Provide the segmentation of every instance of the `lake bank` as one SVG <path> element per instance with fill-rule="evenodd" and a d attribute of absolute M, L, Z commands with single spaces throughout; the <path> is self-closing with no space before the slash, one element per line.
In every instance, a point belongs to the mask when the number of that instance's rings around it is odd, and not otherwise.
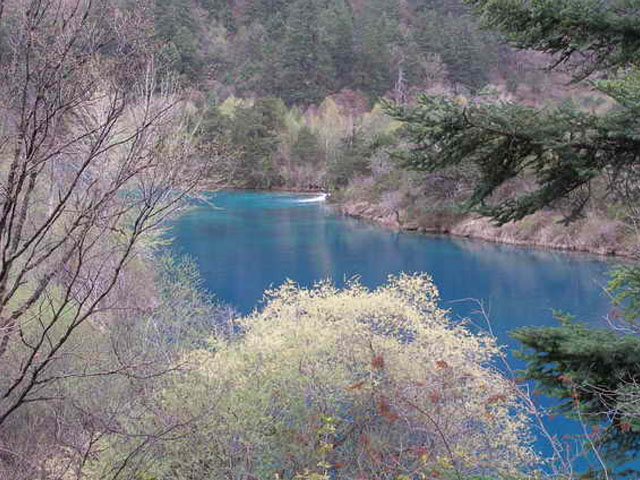
<path fill-rule="evenodd" d="M 405 209 L 390 209 L 380 204 L 361 200 L 332 201 L 328 196 L 329 204 L 341 214 L 346 216 L 373 222 L 378 225 L 395 230 L 472 239 L 515 246 L 557 250 L 631 259 L 637 259 L 639 242 L 622 222 L 591 215 L 567 225 L 562 224 L 562 215 L 554 211 L 537 212 L 518 222 L 511 222 L 500 227 L 493 225 L 490 219 L 476 215 L 453 214 L 435 211 L 428 214 L 412 215 Z M 319 188 L 302 188 L 280 187 L 267 190 L 224 187 L 216 191 L 226 191 L 268 193 L 285 193 L 305 195 L 318 195 L 326 192 Z"/>
<path fill-rule="evenodd" d="M 637 243 L 622 223 L 594 216 L 578 220 L 568 225 L 561 224 L 562 216 L 556 212 L 550 211 L 536 213 L 518 222 L 511 222 L 500 227 L 493 225 L 490 219 L 474 215 L 460 215 L 442 214 L 436 211 L 429 215 L 412 216 L 404 209 L 392 210 L 381 205 L 362 201 L 342 201 L 334 204 L 340 213 L 347 216 L 367 220 L 391 229 L 475 239 L 517 246 L 541 248 L 627 258 L 637 258 Z"/>

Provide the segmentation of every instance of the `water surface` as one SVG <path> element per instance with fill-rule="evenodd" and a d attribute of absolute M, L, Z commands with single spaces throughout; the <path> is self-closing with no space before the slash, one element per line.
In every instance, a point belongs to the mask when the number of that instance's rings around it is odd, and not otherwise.
<path fill-rule="evenodd" d="M 502 245 L 479 241 L 399 232 L 382 228 L 367 222 L 339 216 L 317 196 L 275 193 L 224 192 L 209 195 L 209 203 L 201 203 L 178 220 L 172 233 L 177 250 L 195 257 L 208 288 L 221 299 L 234 305 L 245 313 L 258 306 L 265 288 L 279 285 L 288 278 L 304 285 L 311 285 L 318 280 L 332 278 L 338 285 L 358 275 L 368 287 L 384 283 L 389 274 L 404 272 L 428 272 L 439 287 L 444 305 L 460 315 L 466 315 L 472 307 L 470 302 L 454 303 L 450 302 L 469 298 L 482 299 L 489 310 L 495 332 L 504 340 L 509 339 L 501 334 L 519 326 L 553 324 L 552 309 L 569 311 L 588 323 L 601 324 L 607 309 L 607 302 L 601 290 L 611 263 L 600 257 Z"/>
<path fill-rule="evenodd" d="M 604 326 L 608 305 L 602 290 L 611 262 L 599 257 L 501 245 L 478 241 L 396 232 L 366 222 L 339 216 L 317 196 L 274 193 L 224 192 L 209 195 L 208 202 L 201 202 L 177 221 L 173 230 L 174 246 L 179 252 L 191 255 L 198 263 L 207 288 L 221 299 L 246 313 L 259 306 L 263 291 L 291 279 L 306 287 L 322 279 L 332 278 L 339 286 L 357 275 L 366 286 L 373 287 L 384 283 L 389 275 L 404 272 L 427 272 L 432 276 L 440 291 L 444 307 L 450 308 L 454 317 L 469 316 L 478 323 L 485 323 L 473 312 L 478 306 L 467 298 L 481 300 L 489 314 L 492 330 L 501 343 L 516 348 L 516 343 L 508 334 L 514 327 L 556 325 L 551 310 L 556 309 L 572 313 L 581 321 L 596 326 Z M 556 419 L 550 427 L 558 435 L 572 435 L 580 431 L 566 419 Z M 539 450 L 548 453 L 543 441 L 539 441 Z M 518 367 L 518 362 L 510 355 L 511 362 Z"/>

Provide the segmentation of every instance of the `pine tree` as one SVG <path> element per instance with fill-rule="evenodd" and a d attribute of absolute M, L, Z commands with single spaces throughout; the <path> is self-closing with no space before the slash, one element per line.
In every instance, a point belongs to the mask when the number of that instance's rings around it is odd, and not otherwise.
<path fill-rule="evenodd" d="M 233 3 L 228 0 L 199 0 L 199 4 L 208 12 L 210 19 L 213 18 L 220 22 L 230 31 L 235 32 L 237 29 L 236 19 L 233 17 L 232 8 L 231 9 Z"/>
<path fill-rule="evenodd" d="M 413 2 L 416 13 L 414 24 L 416 41 L 420 49 L 438 54 L 447 66 L 449 80 L 457 87 L 462 87 L 471 91 L 476 91 L 488 84 L 491 67 L 495 60 L 494 56 L 498 48 L 493 34 L 479 30 L 477 22 L 470 14 L 470 8 L 461 2 L 431 1 L 425 2 Z"/>
<path fill-rule="evenodd" d="M 288 0 L 250 0 L 249 5 L 244 12 L 244 21 L 247 23 L 258 21 L 266 25 L 268 25 L 272 17 L 284 11 L 288 3 Z"/>
<path fill-rule="evenodd" d="M 406 132 L 413 147 L 404 157 L 405 166 L 413 169 L 430 171 L 458 166 L 477 173 L 478 182 L 467 207 L 492 217 L 499 224 L 519 219 L 582 192 L 589 193 L 590 185 L 604 174 L 615 183 L 630 180 L 638 186 L 637 172 L 640 167 L 640 8 L 637 1 L 560 0 L 468 0 L 487 25 L 499 31 L 517 47 L 553 54 L 553 67 L 568 66 L 574 70 L 574 82 L 596 75 L 589 83 L 600 93 L 608 95 L 614 107 L 604 114 L 584 112 L 567 103 L 542 109 L 505 102 L 472 101 L 423 95 L 415 107 L 388 104 L 387 109 L 396 118 L 406 123 Z M 522 329 L 514 335 L 529 349 L 523 356 L 528 360 L 527 376 L 537 381 L 542 392 L 564 399 L 564 410 L 589 422 L 608 426 L 598 445 L 624 462 L 640 452 L 640 410 L 636 406 L 640 397 L 640 341 L 637 336 L 640 311 L 640 268 L 624 266 L 613 270 L 610 286 L 614 304 L 625 321 L 626 337 L 610 331 L 593 330 L 570 322 L 565 315 L 559 328 Z M 536 180 L 536 187 L 529 192 L 496 199 L 496 189 L 522 176 Z M 589 197 L 580 195 L 567 221 L 579 216 Z"/>
<path fill-rule="evenodd" d="M 322 157 L 322 149 L 320 145 L 318 136 L 306 125 L 300 129 L 295 143 L 293 144 L 291 154 L 294 161 L 299 164 L 317 164 Z"/>
<path fill-rule="evenodd" d="M 610 76 L 610 80 L 594 80 L 593 85 L 600 92 L 608 95 L 617 107 L 602 115 L 581 111 L 570 104 L 541 109 L 506 102 L 494 103 L 483 101 L 461 102 L 451 98 L 422 96 L 414 109 L 400 105 L 388 105 L 389 113 L 407 124 L 407 133 L 415 147 L 406 155 L 405 162 L 408 167 L 420 170 L 433 170 L 464 163 L 478 170 L 481 179 L 468 206 L 493 217 L 500 224 L 519 219 L 548 206 L 580 189 L 585 189 L 604 170 L 614 173 L 639 164 L 640 142 L 637 133 L 640 129 L 640 74 L 636 69 L 640 60 L 640 23 L 629 9 L 614 9 L 589 0 L 590 9 L 575 0 L 533 1 L 526 4 L 510 0 L 472 1 L 487 24 L 499 29 L 518 46 L 555 54 L 557 65 L 585 59 L 578 66 L 576 80 L 597 70 Z M 534 191 L 492 203 L 492 196 L 498 187 L 513 179 L 526 175 L 534 175 L 538 186 Z M 573 213 L 577 215 L 584 204 L 580 203 Z"/>
<path fill-rule="evenodd" d="M 391 45 L 399 39 L 399 13 L 396 3 L 385 0 L 370 0 L 364 4 L 363 10 L 356 23 L 356 63 L 354 75 L 354 82 L 356 87 L 374 95 L 381 95 L 391 88 L 393 84 L 391 76 Z"/>
<path fill-rule="evenodd" d="M 327 183 L 332 188 L 347 186 L 349 180 L 359 175 L 365 175 L 370 174 L 370 164 L 369 159 L 375 146 L 369 140 L 361 130 L 356 128 L 351 134 L 341 140 L 336 157 L 330 160 L 327 167 Z"/>
<path fill-rule="evenodd" d="M 198 32 L 195 21 L 191 13 L 190 2 L 186 0 L 155 0 L 155 20 L 156 32 L 159 39 L 165 46 L 161 53 L 165 58 L 172 60 L 170 67 L 174 70 L 184 75 L 193 81 L 199 76 L 202 63 L 199 58 L 197 45 L 198 41 Z"/>
<path fill-rule="evenodd" d="M 347 0 L 328 0 L 326 7 L 322 8 L 319 14 L 318 25 L 320 30 L 326 32 L 327 44 L 328 52 L 332 60 L 335 73 L 336 90 L 349 86 L 352 80 L 353 65 L 355 61 L 354 40 L 354 24 L 353 13 Z"/>
<path fill-rule="evenodd" d="M 233 145 L 241 150 L 233 179 L 245 187 L 256 188 L 268 188 L 277 185 L 279 181 L 275 167 L 276 156 L 280 143 L 280 132 L 283 127 L 286 108 L 281 100 L 271 97 L 266 97 L 256 100 L 254 105 L 238 108 L 235 112 L 230 125 L 229 141 Z"/>
<path fill-rule="evenodd" d="M 612 471 L 635 459 L 640 449 L 640 410 L 637 406 L 638 393 L 637 378 L 640 368 L 640 338 L 631 335 L 621 336 L 609 330 L 587 328 L 583 325 L 572 323 L 570 315 L 556 313 L 562 326 L 554 327 L 518 329 L 513 336 L 523 344 L 523 350 L 519 355 L 528 362 L 524 375 L 537 383 L 538 391 L 562 400 L 556 410 L 587 423 L 591 423 L 604 427 L 593 439 Z"/>
<path fill-rule="evenodd" d="M 330 41 L 326 31 L 320 28 L 319 22 L 321 9 L 318 0 L 294 0 L 289 5 L 287 12 L 287 20 L 283 42 L 280 48 L 282 54 L 280 66 L 282 70 L 280 74 L 280 95 L 286 103 L 291 104 L 299 103 L 303 104 L 319 102 L 323 98 L 333 89 L 333 85 L 336 74 L 330 51 Z"/>

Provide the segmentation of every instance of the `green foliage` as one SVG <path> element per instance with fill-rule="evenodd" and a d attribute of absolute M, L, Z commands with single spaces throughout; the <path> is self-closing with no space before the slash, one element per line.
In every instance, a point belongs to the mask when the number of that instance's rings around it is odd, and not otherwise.
<path fill-rule="evenodd" d="M 491 36 L 480 31 L 461 0 L 442 2 L 401 2 L 397 0 L 370 0 L 354 3 L 347 0 L 254 0 L 247 2 L 215 0 L 155 0 L 154 6 L 156 35 L 162 46 L 161 58 L 167 67 L 179 73 L 192 85 L 224 87 L 243 96 L 278 96 L 289 105 L 318 103 L 328 95 L 344 89 L 358 89 L 373 98 L 389 92 L 404 82 L 403 88 L 423 84 L 429 68 L 424 59 L 437 53 L 446 63 L 451 81 L 473 91 L 485 85 L 499 47 Z"/>
<path fill-rule="evenodd" d="M 449 78 L 454 84 L 459 85 L 473 91 L 479 90 L 489 82 L 489 74 L 493 65 L 497 60 L 498 44 L 494 35 L 478 29 L 476 20 L 470 15 L 468 9 L 460 2 L 421 2 L 420 6 L 415 7 L 418 13 L 415 22 L 415 39 L 421 49 L 436 53 L 441 57 L 447 68 Z"/>
<path fill-rule="evenodd" d="M 323 153 L 319 143 L 319 138 L 308 126 L 304 125 L 298 132 L 298 136 L 295 143 L 293 144 L 291 153 L 293 161 L 299 163 L 306 163 L 317 164 L 321 158 Z"/>
<path fill-rule="evenodd" d="M 380 95 L 392 87 L 391 68 L 391 46 L 398 38 L 399 19 L 397 6 L 395 2 L 390 2 L 386 0 L 371 0 L 364 3 L 362 15 L 357 19 L 356 28 L 357 36 L 355 40 L 356 62 L 353 75 L 356 87 L 376 95 Z"/>
<path fill-rule="evenodd" d="M 212 99 L 204 109 L 200 126 L 201 137 L 204 142 L 213 142 L 218 141 L 223 138 L 226 133 L 228 127 L 229 115 L 225 115 L 223 107 L 218 105 L 216 101 Z M 229 108 L 230 103 L 225 106 L 225 107 Z"/>
<path fill-rule="evenodd" d="M 198 76 L 201 62 L 197 48 L 198 39 L 195 21 L 192 15 L 189 0 L 155 0 L 155 23 L 157 36 L 164 46 L 160 53 L 169 68 L 182 74 L 193 80 Z"/>
<path fill-rule="evenodd" d="M 287 104 L 316 103 L 324 98 L 330 91 L 336 75 L 335 66 L 332 61 L 330 49 L 330 40 L 324 27 L 320 21 L 323 7 L 317 0 L 293 0 L 287 6 L 287 23 L 282 43 L 278 48 L 281 52 L 279 85 L 280 95 Z"/>
<path fill-rule="evenodd" d="M 352 81 L 352 67 L 356 59 L 356 54 L 354 48 L 354 20 L 350 5 L 347 0 L 330 0 L 319 14 L 319 28 L 325 31 L 325 40 L 328 51 L 332 59 L 335 71 L 335 88 L 338 89 L 345 87 L 350 86 Z"/>
<path fill-rule="evenodd" d="M 612 270 L 611 275 L 611 279 L 607 286 L 608 292 L 612 294 L 612 303 L 619 308 L 619 313 L 627 324 L 635 326 L 640 318 L 640 266 L 636 265 L 622 265 Z"/>
<path fill-rule="evenodd" d="M 244 14 L 246 22 L 265 20 L 267 24 L 273 20 L 273 17 L 277 17 L 286 8 L 287 0 L 254 0 L 249 3 L 248 9 L 247 7 Z"/>
<path fill-rule="evenodd" d="M 434 171 L 463 164 L 479 171 L 479 180 L 468 206 L 484 214 L 492 216 L 500 225 L 518 219 L 551 205 L 583 187 L 587 187 L 605 168 L 612 167 L 620 169 L 636 164 L 636 152 L 640 147 L 640 143 L 634 132 L 640 125 L 635 115 L 617 111 L 603 116 L 578 111 L 570 103 L 543 110 L 511 103 L 488 103 L 422 95 L 414 108 L 388 104 L 387 111 L 397 119 L 407 123 L 406 132 L 413 146 L 403 157 L 406 166 L 418 170 Z M 537 188 L 515 197 L 501 198 L 493 196 L 498 188 L 523 175 L 536 178 Z M 578 203 L 571 213 L 578 214 L 585 203 Z"/>
<path fill-rule="evenodd" d="M 620 107 L 602 115 L 582 112 L 570 104 L 541 109 L 509 103 L 495 103 L 422 96 L 415 108 L 407 108 L 401 105 L 387 105 L 387 111 L 397 119 L 406 123 L 409 140 L 414 145 L 405 159 L 406 165 L 416 169 L 433 171 L 464 162 L 480 172 L 480 178 L 469 206 L 491 216 L 500 224 L 519 219 L 589 187 L 593 179 L 606 170 L 620 171 L 636 164 L 640 145 L 636 132 L 640 127 L 637 114 L 640 80 L 633 70 L 598 85 L 601 91 L 610 95 Z M 499 1 L 471 1 L 489 24 L 504 31 L 520 46 L 559 53 L 561 61 L 567 61 L 575 52 L 596 56 L 596 63 L 585 66 L 585 72 L 633 63 L 640 46 L 629 14 L 595 2 L 584 7 L 582 3 L 569 0 L 521 2 Z M 534 189 L 519 196 L 496 199 L 495 192 L 512 179 L 533 176 L 538 184 Z M 587 201 L 580 197 L 569 215 L 570 220 L 579 214 Z M 573 34 L 562 35 L 569 28 Z M 603 45 L 597 42 L 620 42 Z"/>
<path fill-rule="evenodd" d="M 286 108 L 282 101 L 271 97 L 257 99 L 252 105 L 243 105 L 235 108 L 232 119 L 228 120 L 226 138 L 234 147 L 240 150 L 231 174 L 231 180 L 237 182 L 246 187 L 268 188 L 276 185 L 280 182 L 276 168 L 276 156 L 281 142 L 280 133 L 284 125 L 284 117 L 286 113 Z"/>
<path fill-rule="evenodd" d="M 527 378 L 535 380 L 538 390 L 542 393 L 563 400 L 558 408 L 564 413 L 588 424 L 595 424 L 602 428 L 594 438 L 595 444 L 602 450 L 611 470 L 637 457 L 640 446 L 640 413 L 635 406 L 639 394 L 637 380 L 640 370 L 640 338 L 634 335 L 623 336 L 608 330 L 596 330 L 573 322 L 571 316 L 557 313 L 562 325 L 554 328 L 520 328 L 512 335 L 522 343 L 524 348 L 520 356 L 528 362 L 524 374 Z"/>
<path fill-rule="evenodd" d="M 234 18 L 232 10 L 232 3 L 227 0 L 199 0 L 200 5 L 208 12 L 211 17 L 221 22 L 231 31 L 235 31 L 237 27 L 235 18 Z"/>
<path fill-rule="evenodd" d="M 399 124 L 385 115 L 378 104 L 370 111 L 356 115 L 342 109 L 331 97 L 326 99 L 318 110 L 310 109 L 303 113 L 297 106 L 287 110 L 282 101 L 274 98 L 264 98 L 256 100 L 244 100 L 231 96 L 220 104 L 212 100 L 202 115 L 200 123 L 201 141 L 224 145 L 226 154 L 222 156 L 212 172 L 222 180 L 237 186 L 253 188 L 267 188 L 285 186 L 291 188 L 314 189 L 344 186 L 353 178 L 369 174 L 371 170 L 370 165 L 373 157 L 383 153 L 397 142 L 396 130 Z"/>
<path fill-rule="evenodd" d="M 596 0 L 535 0 L 524 2 L 517 0 L 465 0 L 468 4 L 474 7 L 486 26 L 503 33 L 519 48 L 536 50 L 556 55 L 556 63 L 560 63 L 575 59 L 582 65 L 575 78 L 584 78 L 594 72 L 637 63 L 639 58 L 637 54 L 640 49 L 640 24 L 638 20 L 639 9 L 637 2 L 625 0 L 600 1 Z"/>
<path fill-rule="evenodd" d="M 526 376 L 537 381 L 547 394 L 564 399 L 561 408 L 569 414 L 578 404 L 582 414 L 605 417 L 605 412 L 612 412 L 612 419 L 616 425 L 621 421 L 615 404 L 617 400 L 615 393 L 621 385 L 633 381 L 640 364 L 640 339 L 634 336 L 621 336 L 609 330 L 597 330 L 572 322 L 572 317 L 565 314 L 555 313 L 563 325 L 558 327 L 540 328 L 530 327 L 518 329 L 512 336 L 520 341 L 526 349 L 533 349 L 530 353 L 522 352 L 521 356 L 528 361 Z"/>
<path fill-rule="evenodd" d="M 353 134 L 343 139 L 339 147 L 338 154 L 333 161 L 327 165 L 327 183 L 332 188 L 337 188 L 346 186 L 352 178 L 370 173 L 369 157 L 373 150 L 375 150 L 375 146 L 368 142 L 366 138 L 359 132 L 353 132 Z"/>

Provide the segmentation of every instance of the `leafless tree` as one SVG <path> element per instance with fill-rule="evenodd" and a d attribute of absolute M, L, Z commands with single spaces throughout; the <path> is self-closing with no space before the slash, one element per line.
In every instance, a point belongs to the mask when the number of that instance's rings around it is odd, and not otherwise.
<path fill-rule="evenodd" d="M 27 424 L 21 416 L 36 404 L 44 408 L 65 401 L 65 386 L 81 378 L 93 381 L 112 375 L 136 376 L 144 362 L 137 358 L 122 358 L 115 342 L 109 345 L 114 365 L 93 364 L 87 345 L 92 335 L 108 338 L 109 325 L 130 302 L 125 293 L 136 290 L 135 270 L 130 266 L 141 258 L 166 218 L 177 210 L 203 176 L 208 164 L 191 156 L 191 139 L 180 107 L 181 101 L 174 82 L 160 79 L 154 64 L 151 29 L 143 1 L 125 11 L 115 0 L 0 0 L 0 472 L 9 471 L 14 463 L 38 464 L 37 458 L 18 458 L 20 453 L 5 443 Z M 112 427 L 86 422 L 85 431 L 93 431 L 83 444 L 85 460 L 99 437 Z M 58 436 L 65 426 L 58 409 L 52 416 Z M 75 418 L 82 424 L 82 406 L 76 405 Z M 38 428 L 33 420 L 28 428 Z"/>

